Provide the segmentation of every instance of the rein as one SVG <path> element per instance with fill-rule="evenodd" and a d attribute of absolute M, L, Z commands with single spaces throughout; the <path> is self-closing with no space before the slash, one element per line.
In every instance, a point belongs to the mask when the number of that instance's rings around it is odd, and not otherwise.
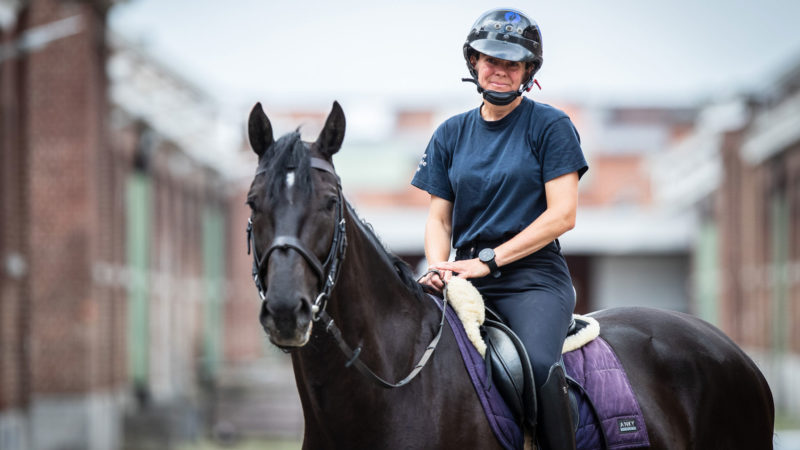
<path fill-rule="evenodd" d="M 446 319 L 447 295 L 447 285 L 445 284 L 442 309 L 442 314 L 437 333 L 429 344 L 418 362 L 409 374 L 401 380 L 395 383 L 387 381 L 378 375 L 363 363 L 359 358 L 361 347 L 357 347 L 355 351 L 351 349 L 341 336 L 341 332 L 327 312 L 323 311 L 320 316 L 326 324 L 325 328 L 334 338 L 343 354 L 348 358 L 345 367 L 353 366 L 363 375 L 378 385 L 385 388 L 395 388 L 403 386 L 409 383 L 424 368 L 434 351 L 440 340 Z M 439 274 L 438 271 L 432 270 L 427 273 L 434 272 Z"/>
<path fill-rule="evenodd" d="M 253 262 L 252 275 L 261 300 L 266 302 L 266 294 L 263 281 L 260 275 L 261 269 L 267 263 L 272 252 L 279 249 L 296 251 L 302 256 L 318 276 L 320 292 L 312 305 L 312 319 L 315 323 L 321 319 L 325 325 L 325 331 L 331 334 L 341 351 L 347 359 L 345 367 L 353 366 L 364 376 L 383 388 L 397 388 L 405 385 L 415 378 L 429 360 L 440 340 L 446 319 L 447 295 L 447 285 L 445 284 L 441 319 L 438 330 L 418 362 L 408 375 L 396 383 L 387 381 L 375 373 L 359 359 L 362 347 L 358 347 L 354 350 L 344 341 L 341 331 L 336 325 L 333 318 L 326 312 L 326 306 L 340 273 L 339 269 L 344 259 L 347 244 L 346 233 L 346 222 L 344 214 L 344 201 L 340 179 L 331 164 L 323 159 L 310 157 L 311 167 L 334 175 L 337 180 L 337 192 L 339 199 L 339 207 L 331 247 L 324 263 L 320 263 L 314 253 L 308 250 L 297 237 L 284 235 L 276 236 L 267 251 L 260 258 L 255 244 L 252 217 L 248 219 L 247 232 L 247 250 L 250 255 L 252 248 Z M 260 169 L 255 175 L 263 174 L 267 169 Z M 323 273 L 327 267 L 327 274 Z M 434 270 L 429 272 L 439 273 Z"/>

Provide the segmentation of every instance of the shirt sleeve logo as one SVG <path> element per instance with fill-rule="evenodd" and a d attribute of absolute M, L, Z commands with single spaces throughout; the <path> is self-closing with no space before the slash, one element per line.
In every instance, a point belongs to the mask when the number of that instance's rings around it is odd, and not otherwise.
<path fill-rule="evenodd" d="M 424 153 L 419 163 L 417 168 L 417 172 L 419 172 L 422 168 L 427 166 L 427 160 L 426 162 L 427 154 L 428 153 Z"/>

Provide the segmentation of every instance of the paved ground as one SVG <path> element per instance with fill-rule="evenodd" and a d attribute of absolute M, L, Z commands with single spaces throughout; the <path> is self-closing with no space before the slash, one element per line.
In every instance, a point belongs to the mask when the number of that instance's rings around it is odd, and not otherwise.
<path fill-rule="evenodd" d="M 297 441 L 271 440 L 255 439 L 244 439 L 232 444 L 223 444 L 211 441 L 188 443 L 180 446 L 177 450 L 297 450 L 301 448 L 301 442 Z"/>
<path fill-rule="evenodd" d="M 250 438 L 261 440 L 268 437 L 296 441 L 302 436 L 303 422 L 302 412 L 289 357 L 276 351 L 257 362 L 243 366 L 226 368 L 220 376 L 214 411 L 215 432 L 220 436 L 230 435 L 240 438 Z"/>
<path fill-rule="evenodd" d="M 263 360 L 240 367 L 228 368 L 221 374 L 214 421 L 223 437 L 228 431 L 237 442 L 234 448 L 241 450 L 290 450 L 300 448 L 303 425 L 302 412 L 297 394 L 289 357 L 277 352 L 270 352 Z M 777 430 L 774 441 L 774 450 L 800 450 L 800 429 Z M 180 447 L 184 449 L 210 450 L 224 448 L 213 442 L 201 442 Z"/>

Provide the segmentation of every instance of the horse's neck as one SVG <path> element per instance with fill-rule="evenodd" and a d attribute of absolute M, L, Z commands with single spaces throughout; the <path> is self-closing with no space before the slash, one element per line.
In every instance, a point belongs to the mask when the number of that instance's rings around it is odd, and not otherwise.
<path fill-rule="evenodd" d="M 392 262 L 378 242 L 360 225 L 353 223 L 359 219 L 351 216 L 348 222 L 348 245 L 340 276 L 327 307 L 329 313 L 342 333 L 345 342 L 354 349 L 361 346 L 360 359 L 372 369 L 390 381 L 397 381 L 406 375 L 411 369 L 408 362 L 413 358 L 418 359 L 437 330 L 439 318 L 434 303 L 421 298 L 402 281 Z M 314 372 L 326 373 L 325 378 L 330 381 L 336 379 L 331 372 L 342 372 L 342 381 L 362 376 L 351 368 L 345 368 L 332 336 L 325 331 L 323 326 L 317 326 L 312 339 L 319 340 L 310 352 L 303 352 L 304 366 L 309 369 L 314 366 Z"/>
<path fill-rule="evenodd" d="M 364 326 L 377 329 L 386 334 L 407 332 L 411 334 L 418 333 L 421 317 L 429 309 L 413 290 L 409 289 L 398 273 L 393 260 L 388 256 L 380 243 L 364 229 L 364 225 L 353 223 L 359 218 L 351 217 L 349 225 L 347 255 L 342 268 L 341 278 L 336 290 L 335 309 L 341 317 L 341 321 L 362 320 Z"/>

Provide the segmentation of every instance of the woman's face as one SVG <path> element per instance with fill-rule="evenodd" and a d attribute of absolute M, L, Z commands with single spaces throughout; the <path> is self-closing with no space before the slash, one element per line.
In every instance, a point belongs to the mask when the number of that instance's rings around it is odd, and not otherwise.
<path fill-rule="evenodd" d="M 526 65 L 524 62 L 509 61 L 496 58 L 480 53 L 477 60 L 473 59 L 473 63 L 478 75 L 478 82 L 483 89 L 499 92 L 508 92 L 518 90 L 527 72 Z"/>

